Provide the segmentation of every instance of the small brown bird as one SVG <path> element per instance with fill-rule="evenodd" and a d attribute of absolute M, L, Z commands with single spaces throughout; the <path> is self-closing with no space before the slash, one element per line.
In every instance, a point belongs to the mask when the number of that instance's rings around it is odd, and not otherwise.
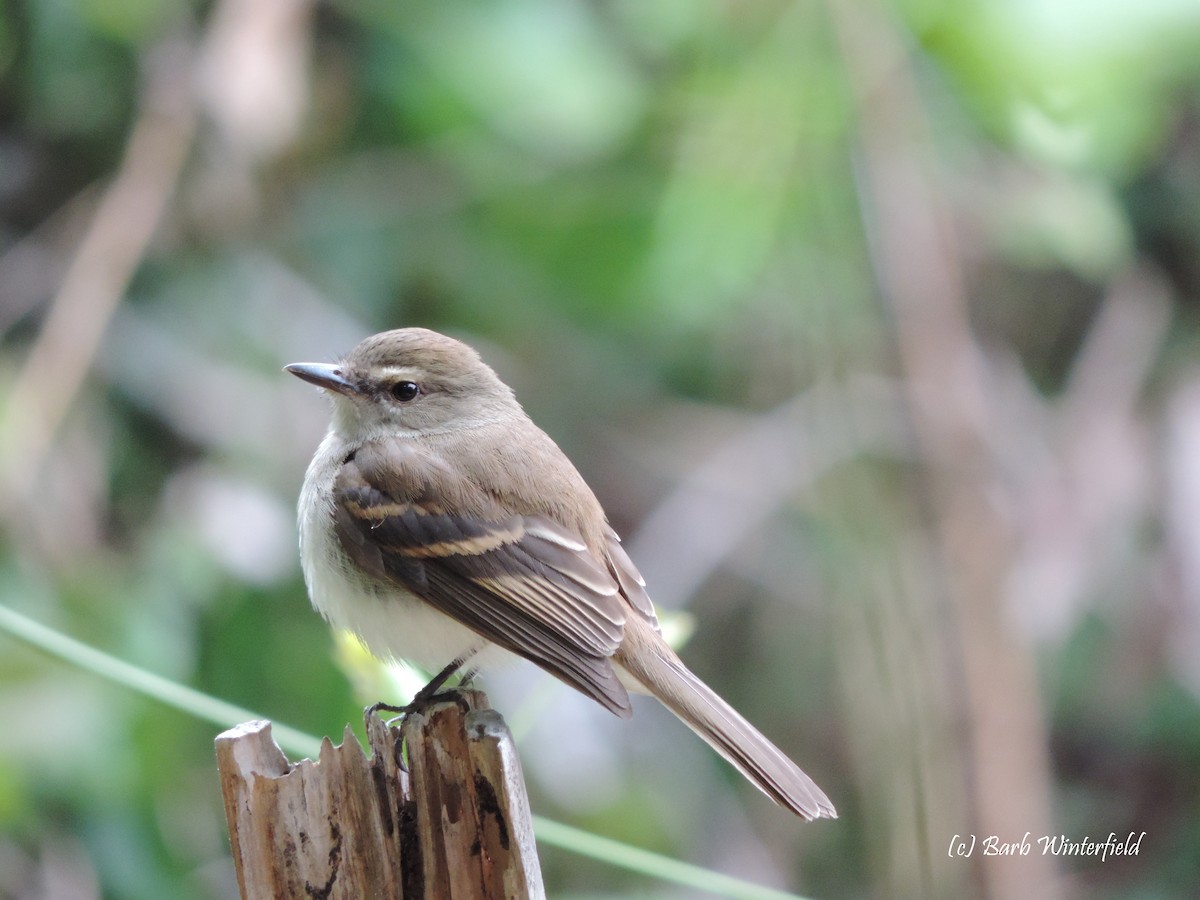
<path fill-rule="evenodd" d="M 688 669 L 664 640 L 644 583 L 589 487 L 557 445 L 527 417 L 508 386 L 465 344 L 429 330 L 408 327 L 365 339 L 338 364 L 294 363 L 285 370 L 326 390 L 334 401 L 332 423 L 307 472 L 299 504 L 300 543 L 304 575 L 314 605 L 332 624 L 355 632 L 378 657 L 407 659 L 446 676 L 468 661 L 474 666 L 511 653 L 531 661 L 624 718 L 632 715 L 628 691 L 653 695 L 774 801 L 807 819 L 837 816 L 833 806 L 814 781 Z"/>

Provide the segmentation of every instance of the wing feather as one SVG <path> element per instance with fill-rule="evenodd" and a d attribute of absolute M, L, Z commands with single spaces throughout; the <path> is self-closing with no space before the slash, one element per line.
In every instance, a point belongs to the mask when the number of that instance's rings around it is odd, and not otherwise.
<path fill-rule="evenodd" d="M 491 508 L 451 512 L 435 500 L 446 494 L 424 481 L 403 482 L 403 466 L 390 465 L 378 472 L 379 457 L 361 451 L 345 463 L 335 485 L 335 526 L 344 550 L 373 576 L 395 583 L 486 638 L 534 662 L 620 715 L 630 714 L 628 697 L 609 661 L 621 642 L 628 607 L 621 595 L 621 585 L 607 561 L 598 561 L 581 538 L 542 516 L 518 514 L 493 503 Z M 440 473 L 437 465 L 423 467 L 426 476 Z"/>
<path fill-rule="evenodd" d="M 659 625 L 654 607 L 645 586 L 645 581 L 630 558 L 621 545 L 620 536 L 609 526 L 606 532 L 607 542 L 606 546 L 609 570 L 619 585 L 620 590 L 631 606 L 659 631 Z"/>

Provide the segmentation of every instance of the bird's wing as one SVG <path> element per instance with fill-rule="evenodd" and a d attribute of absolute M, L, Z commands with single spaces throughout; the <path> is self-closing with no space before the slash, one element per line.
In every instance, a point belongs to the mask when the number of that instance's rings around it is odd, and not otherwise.
<path fill-rule="evenodd" d="M 487 639 L 539 665 L 621 716 L 630 715 L 629 700 L 609 661 L 622 639 L 627 607 L 621 597 L 618 577 L 594 557 L 581 538 L 544 516 L 524 515 L 503 508 L 497 500 L 474 501 L 475 508 L 455 508 L 454 471 L 449 465 L 406 444 L 389 443 L 365 446 L 344 463 L 334 486 L 336 532 L 346 552 L 373 577 L 395 583 Z"/>
<path fill-rule="evenodd" d="M 621 593 L 632 608 L 652 625 L 656 631 L 661 631 L 653 604 L 647 592 L 644 579 L 622 546 L 620 538 L 612 528 L 606 526 L 606 550 L 609 570 L 619 585 Z"/>

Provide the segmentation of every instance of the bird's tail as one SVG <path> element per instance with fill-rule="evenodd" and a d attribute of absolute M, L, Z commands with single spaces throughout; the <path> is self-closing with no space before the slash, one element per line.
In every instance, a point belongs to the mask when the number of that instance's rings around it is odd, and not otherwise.
<path fill-rule="evenodd" d="M 778 804 L 809 820 L 821 817 L 836 818 L 836 810 L 828 798 L 812 779 L 743 717 L 687 668 L 656 633 L 626 642 L 616 658 L 623 675 L 632 676 L 636 685 L 627 685 L 654 695 L 678 717 L 754 784 Z"/>

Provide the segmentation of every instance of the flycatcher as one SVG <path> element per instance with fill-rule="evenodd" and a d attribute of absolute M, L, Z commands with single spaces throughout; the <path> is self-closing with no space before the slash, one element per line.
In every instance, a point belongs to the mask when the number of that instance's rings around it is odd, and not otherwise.
<path fill-rule="evenodd" d="M 837 816 L 831 802 L 806 774 L 685 666 L 664 640 L 644 582 L 587 484 L 556 444 L 528 418 L 511 391 L 468 345 L 426 329 L 406 328 L 368 337 L 337 364 L 300 363 L 285 370 L 325 390 L 333 400 L 332 424 L 307 471 L 299 503 L 300 548 L 305 579 L 314 606 L 333 625 L 354 631 L 377 657 L 407 659 L 446 676 L 469 660 L 474 667 L 511 653 L 531 661 L 621 717 L 632 715 L 628 691 L 653 695 L 774 801 L 807 819 Z"/>

